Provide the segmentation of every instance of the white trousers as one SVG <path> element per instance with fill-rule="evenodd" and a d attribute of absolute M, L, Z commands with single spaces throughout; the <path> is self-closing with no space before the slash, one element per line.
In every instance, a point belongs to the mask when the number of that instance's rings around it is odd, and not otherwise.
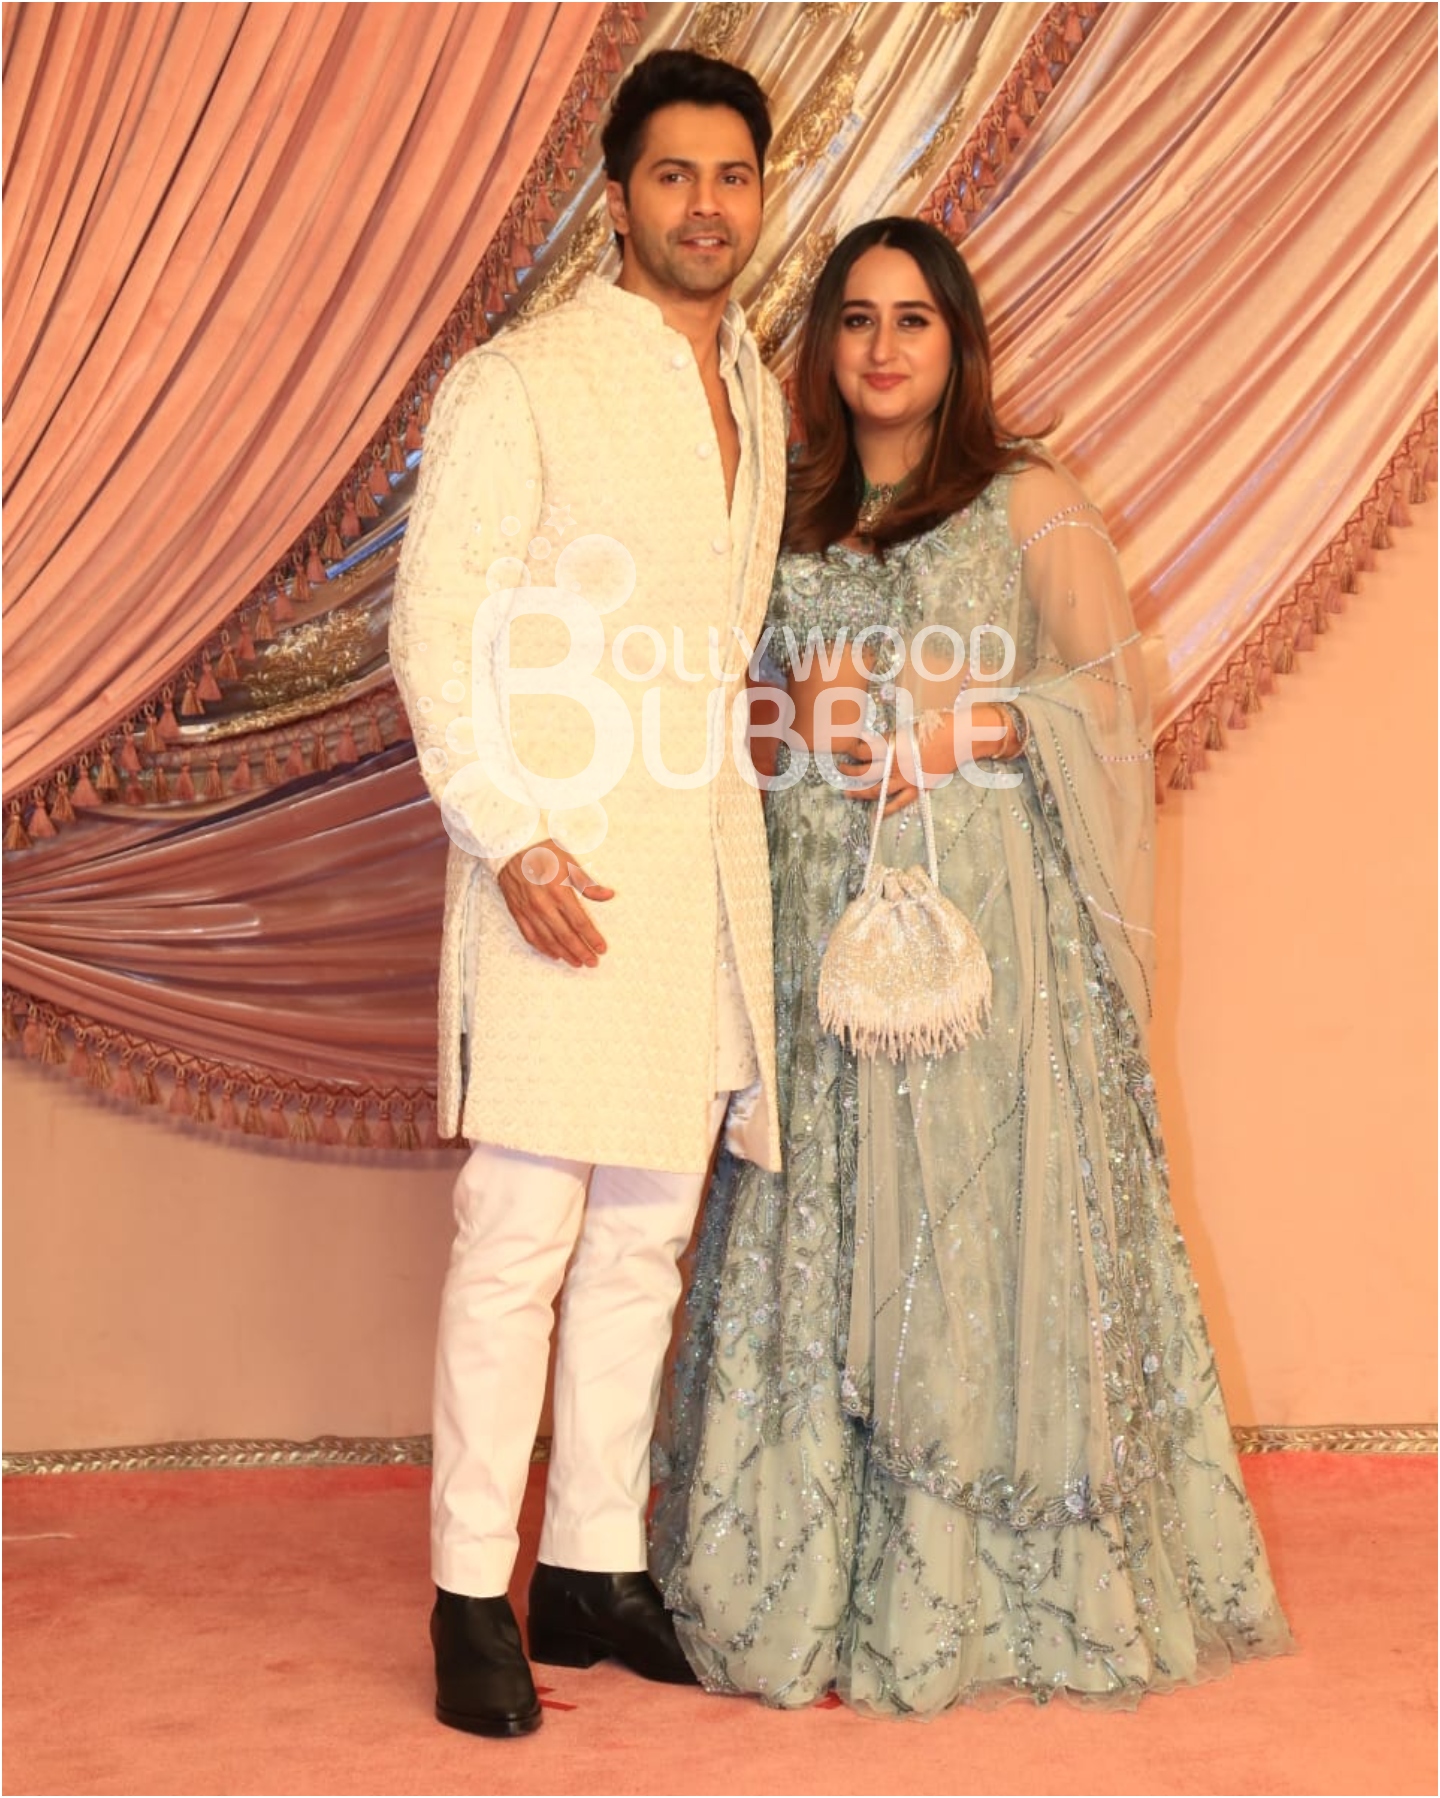
<path fill-rule="evenodd" d="M 649 1449 L 680 1280 L 677 1262 L 692 1233 L 704 1176 L 586 1165 L 476 1143 L 457 1180 L 454 1199 L 457 1232 L 442 1296 L 435 1378 L 431 1515 L 433 1580 L 445 1591 L 484 1598 L 506 1592 L 518 1550 L 518 1518 L 544 1397 L 555 1295 L 564 1281 L 555 1373 L 554 1430 L 539 1558 L 551 1565 L 596 1571 L 636 1571 L 646 1566 L 645 1512 L 649 1493 Z M 715 1100 L 712 1127 L 718 1133 L 727 1097 Z"/>

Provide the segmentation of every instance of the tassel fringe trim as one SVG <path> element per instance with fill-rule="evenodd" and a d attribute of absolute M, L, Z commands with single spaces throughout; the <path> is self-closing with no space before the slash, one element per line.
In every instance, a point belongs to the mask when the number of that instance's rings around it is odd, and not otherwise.
<path fill-rule="evenodd" d="M 919 216 L 959 242 L 982 211 L 1018 148 L 1029 138 L 1048 99 L 1082 48 L 1105 7 L 1098 1 L 1088 4 L 1055 4 L 1046 11 L 1002 87 L 920 210 Z M 923 175 L 930 165 L 923 156 L 913 172 Z"/>
<path fill-rule="evenodd" d="M 142 738 L 127 730 L 117 766 L 112 738 L 101 742 L 98 765 L 87 759 L 57 771 L 50 786 L 35 787 L 28 807 L 18 799 L 10 803 L 4 841 L 6 851 L 29 850 L 37 842 L 53 838 L 88 812 L 116 804 L 128 806 L 215 806 L 267 787 L 278 788 L 319 773 L 340 770 L 410 740 L 410 728 L 397 692 L 391 685 L 360 700 L 274 730 L 254 732 L 203 747 L 198 770 L 191 751 L 165 742 L 159 726 Z"/>
<path fill-rule="evenodd" d="M 96 1093 L 179 1123 L 312 1147 L 412 1152 L 464 1146 L 462 1138 L 440 1138 L 436 1131 L 436 1097 L 432 1088 L 388 1088 L 296 1079 L 246 1064 L 223 1063 L 192 1055 L 86 1018 L 6 985 L 0 1003 L 6 1052 L 61 1071 Z"/>
<path fill-rule="evenodd" d="M 1280 678 L 1295 671 L 1298 656 L 1310 652 L 1358 588 L 1358 573 L 1375 569 L 1377 552 L 1392 545 L 1391 530 L 1412 523 L 1411 507 L 1427 502 L 1435 472 L 1437 404 L 1433 398 L 1351 517 L 1304 574 L 1255 626 L 1221 670 L 1158 736 L 1155 748 L 1157 800 L 1162 802 L 1166 792 L 1187 792 L 1205 766 L 1207 752 L 1226 749 L 1228 732 L 1247 728 Z"/>
<path fill-rule="evenodd" d="M 936 1016 L 908 1023 L 901 1019 L 874 1020 L 862 1022 L 821 1009 L 820 1020 L 823 1029 L 842 1038 L 853 1055 L 875 1058 L 884 1057 L 894 1062 L 914 1057 L 939 1056 L 961 1049 L 978 1034 L 988 1016 L 988 1011 L 977 1019 L 969 1014 Z"/>

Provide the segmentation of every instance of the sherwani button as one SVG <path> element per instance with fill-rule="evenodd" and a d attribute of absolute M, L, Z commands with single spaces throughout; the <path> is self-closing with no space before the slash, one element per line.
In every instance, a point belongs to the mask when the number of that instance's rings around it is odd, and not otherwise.
<path fill-rule="evenodd" d="M 707 441 L 699 444 L 696 448 L 696 452 L 697 456 L 703 459 L 708 457 L 713 453 L 714 445 Z"/>
<path fill-rule="evenodd" d="M 671 357 L 671 363 L 672 367 L 678 370 L 683 369 L 691 359 L 687 352 L 678 351 Z"/>
<path fill-rule="evenodd" d="M 724 554 L 729 550 L 730 542 L 727 536 L 722 535 L 712 539 L 712 550 L 718 554 Z"/>

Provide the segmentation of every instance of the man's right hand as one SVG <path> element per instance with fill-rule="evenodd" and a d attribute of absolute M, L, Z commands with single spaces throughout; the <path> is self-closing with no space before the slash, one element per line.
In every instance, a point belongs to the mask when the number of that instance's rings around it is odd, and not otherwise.
<path fill-rule="evenodd" d="M 576 967 L 596 967 L 607 946 L 579 897 L 601 902 L 614 898 L 614 890 L 596 885 L 560 845 L 548 838 L 513 856 L 501 869 L 497 881 L 510 913 L 525 940 L 541 954 Z"/>

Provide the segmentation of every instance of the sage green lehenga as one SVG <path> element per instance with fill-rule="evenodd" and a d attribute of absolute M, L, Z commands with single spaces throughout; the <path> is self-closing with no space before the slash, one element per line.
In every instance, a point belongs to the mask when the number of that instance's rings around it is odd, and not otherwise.
<path fill-rule="evenodd" d="M 1154 779 L 1138 642 L 1104 524 L 1062 472 L 1041 464 L 996 479 L 969 509 L 879 560 L 842 549 L 782 557 L 774 592 L 772 645 L 888 625 L 909 642 L 925 624 L 964 632 L 981 678 L 995 678 L 1004 630 L 1017 646 L 1011 683 L 1029 734 L 1020 762 L 981 764 L 982 786 L 960 777 L 932 796 L 941 888 L 980 931 L 994 978 L 989 1028 L 960 1051 L 899 1062 L 853 1057 L 818 1024 L 816 988 L 826 938 L 863 877 L 871 813 L 798 759 L 766 804 L 773 883 L 783 1176 L 723 1156 L 706 1203 L 680 1357 L 660 1426 L 651 1560 L 687 1652 L 706 1686 L 793 1708 L 834 1691 L 865 1712 L 914 1715 L 1023 1695 L 1122 1704 L 1291 1645 L 1241 1478 L 1193 1277 L 1173 1217 L 1146 1043 Z M 924 859 L 914 808 L 884 826 L 880 853 L 894 867 Z M 894 721 L 893 660 L 883 653 L 869 700 L 878 729 Z"/>

